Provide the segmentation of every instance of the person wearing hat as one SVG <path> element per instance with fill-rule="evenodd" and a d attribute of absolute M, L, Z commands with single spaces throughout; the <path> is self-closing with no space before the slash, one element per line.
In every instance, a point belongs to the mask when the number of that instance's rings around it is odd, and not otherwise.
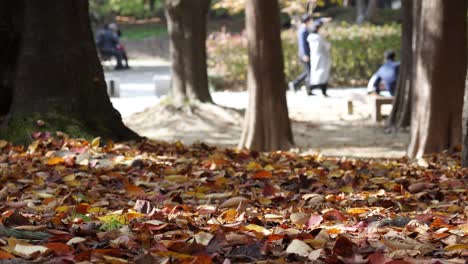
<path fill-rule="evenodd" d="M 305 83 L 308 91 L 309 91 L 310 67 L 310 52 L 309 45 L 307 42 L 307 38 L 309 34 L 309 25 L 311 21 L 311 16 L 308 14 L 306 14 L 301 17 L 301 24 L 298 29 L 297 35 L 298 43 L 298 54 L 300 62 L 303 64 L 303 72 L 296 78 L 288 84 L 290 90 L 295 91 L 299 89 L 301 83 Z"/>
<path fill-rule="evenodd" d="M 331 55 L 330 57 L 331 44 L 320 34 L 320 30 L 323 25 L 323 21 L 319 19 L 313 22 L 312 30 L 307 39 L 309 44 L 310 54 L 310 68 L 311 70 L 309 83 L 311 90 L 317 88 L 322 90 L 323 95 L 327 97 L 327 90 L 331 67 Z M 313 94 L 310 91 L 309 95 Z"/>
<path fill-rule="evenodd" d="M 368 87 L 369 93 L 374 93 L 379 95 L 381 90 L 387 90 L 391 96 L 395 95 L 398 77 L 400 62 L 396 61 L 396 55 L 394 51 L 389 50 L 384 53 L 385 62 L 381 65 L 377 71 L 372 77 Z"/>

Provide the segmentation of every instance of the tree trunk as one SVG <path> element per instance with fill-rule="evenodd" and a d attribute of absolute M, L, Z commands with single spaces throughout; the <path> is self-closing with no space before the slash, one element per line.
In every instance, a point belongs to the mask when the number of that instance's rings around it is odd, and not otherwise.
<path fill-rule="evenodd" d="M 18 52 L 19 44 L 18 45 L 19 37 L 18 27 L 15 27 L 13 18 L 21 14 L 18 11 L 20 7 L 17 1 L 8 1 L 1 4 L 0 13 L 0 86 L 0 122 L 5 115 L 7 115 L 10 109 L 13 95 L 13 88 L 12 84 L 13 80 L 13 72 L 16 66 L 15 55 Z"/>
<path fill-rule="evenodd" d="M 356 23 L 358 24 L 362 24 L 366 18 L 366 11 L 365 4 L 365 0 L 356 0 Z"/>
<path fill-rule="evenodd" d="M 465 83 L 465 95 L 464 99 L 463 118 L 463 124 L 462 122 L 463 128 L 463 137 L 462 162 L 462 166 L 464 167 L 468 167 L 468 71 L 466 76 Z"/>
<path fill-rule="evenodd" d="M 154 12 L 155 10 L 155 0 L 149 0 L 149 7 L 151 12 Z"/>
<path fill-rule="evenodd" d="M 244 128 L 239 146 L 259 151 L 268 151 L 289 149 L 294 143 L 288 113 L 286 98 L 286 86 L 280 34 L 279 6 L 277 0 L 248 0 L 246 3 L 246 26 L 247 30 L 249 62 L 248 75 L 249 102 L 246 113 Z"/>
<path fill-rule="evenodd" d="M 413 20 L 418 18 L 419 16 L 418 12 L 419 8 L 413 6 L 413 0 L 402 1 L 402 11 L 403 15 L 402 32 L 401 61 L 398 84 L 396 92 L 395 99 L 390 116 L 389 115 L 388 124 L 389 128 L 396 131 L 400 129 L 408 127 L 410 124 L 411 110 L 412 101 L 411 103 L 411 97 L 413 86 L 413 77 L 415 73 L 415 68 L 413 62 L 413 54 L 415 54 L 415 49 L 416 39 L 413 33 L 413 27 L 414 25 Z"/>
<path fill-rule="evenodd" d="M 366 12 L 366 20 L 370 21 L 371 22 L 376 22 L 376 20 L 378 13 L 378 0 L 369 0 L 369 1 Z M 403 0 L 406 1 L 408 0 Z"/>
<path fill-rule="evenodd" d="M 466 44 L 466 23 L 467 1 L 463 0 L 448 1 L 444 0 L 434 0 L 430 1 L 421 1 L 421 14 L 418 29 L 414 34 L 418 34 L 416 71 L 413 98 L 414 105 L 411 120 L 411 139 L 408 151 L 408 156 L 419 158 L 428 153 L 440 152 L 447 149 L 452 149 L 461 143 L 462 135 L 462 121 L 463 99 L 465 83 L 467 49 Z"/>
<path fill-rule="evenodd" d="M 172 75 L 171 86 L 171 91 L 175 105 L 181 105 L 188 101 L 194 100 L 204 102 L 213 102 L 209 92 L 208 85 L 206 46 L 207 26 L 207 16 L 209 9 L 211 0 L 166 0 L 165 9 L 170 39 L 170 51 Z"/>
<path fill-rule="evenodd" d="M 12 92 L 11 105 L 7 116 L 2 125 L 1 137 L 20 143 L 28 143 L 31 139 L 31 133 L 38 130 L 47 130 L 52 132 L 58 130 L 77 136 L 93 137 L 99 136 L 121 140 L 139 138 L 134 132 L 124 126 L 119 113 L 113 108 L 106 91 L 106 86 L 102 69 L 98 59 L 89 20 L 88 1 L 75 0 L 71 1 L 51 0 L 36 1 L 18 0 L 13 4 L 2 3 L 0 9 L 8 14 L 13 36 L 9 37 L 14 43 L 10 60 L 7 56 L 6 62 L 10 64 L 8 78 L 2 80 Z M 46 122 L 44 127 L 36 127 L 35 122 L 38 118 Z"/>

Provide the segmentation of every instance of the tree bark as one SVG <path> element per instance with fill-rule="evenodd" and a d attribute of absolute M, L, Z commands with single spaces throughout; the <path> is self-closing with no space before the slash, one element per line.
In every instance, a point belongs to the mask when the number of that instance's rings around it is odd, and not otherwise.
<path fill-rule="evenodd" d="M 181 105 L 188 101 L 213 102 L 209 92 L 208 85 L 206 46 L 207 26 L 207 16 L 209 9 L 211 0 L 166 0 L 165 5 L 165 10 L 168 26 L 170 41 L 170 51 L 172 75 L 171 86 L 171 91 L 175 105 Z"/>
<path fill-rule="evenodd" d="M 71 1 L 50 0 L 36 1 L 19 0 L 13 5 L 6 2 L 1 4 L 1 9 L 10 14 L 12 29 L 13 49 L 9 50 L 12 59 L 5 59 L 10 66 L 8 70 L 8 79 L 2 74 L 3 80 L 12 91 L 11 105 L 7 116 L 2 125 L 1 137 L 5 138 L 17 143 L 27 143 L 31 141 L 30 134 L 36 130 L 61 131 L 77 136 L 93 137 L 98 136 L 120 140 L 134 139 L 139 137 L 134 132 L 124 126 L 119 113 L 113 108 L 106 91 L 106 86 L 102 69 L 98 59 L 89 20 L 88 1 L 75 0 Z M 45 121 L 45 127 L 35 127 L 35 121 L 39 119 Z"/>
<path fill-rule="evenodd" d="M 249 102 L 246 113 L 245 122 L 239 147 L 245 147 L 253 150 L 262 151 L 284 150 L 289 148 L 294 144 L 288 112 L 286 98 L 286 84 L 284 72 L 284 64 L 282 52 L 280 33 L 279 4 L 277 0 L 248 0 L 246 3 L 246 23 L 248 43 L 248 53 L 249 57 L 248 78 Z"/>
<path fill-rule="evenodd" d="M 463 137 L 462 162 L 462 166 L 464 167 L 468 167 L 468 73 L 467 71 L 465 82 L 465 95 L 464 99 L 463 118 L 463 124 L 462 122 L 463 130 Z"/>
<path fill-rule="evenodd" d="M 11 105 L 13 93 L 13 88 L 12 84 L 13 80 L 13 72 L 16 66 L 15 55 L 18 51 L 19 34 L 18 29 L 13 23 L 14 23 L 13 17 L 21 14 L 18 11 L 20 7 L 16 1 L 8 1 L 2 4 L 2 8 L 0 8 L 0 82 L 0 122 L 2 121 L 1 117 L 6 115 L 9 112 Z"/>
<path fill-rule="evenodd" d="M 418 29 L 414 34 L 418 34 L 416 72 L 413 93 L 414 106 L 412 111 L 411 124 L 411 138 L 408 152 L 408 156 L 419 158 L 428 153 L 440 152 L 447 149 L 451 150 L 462 142 L 462 121 L 463 97 L 465 86 L 466 62 L 467 58 L 466 37 L 466 22 L 467 2 L 462 0 L 447 1 L 443 0 L 421 1 L 421 14 Z"/>
<path fill-rule="evenodd" d="M 378 14 L 378 0 L 369 0 L 366 12 L 366 20 L 370 21 L 371 22 L 375 22 Z"/>
<path fill-rule="evenodd" d="M 388 127 L 395 131 L 406 128 L 410 125 L 411 115 L 411 108 L 412 102 L 411 97 L 413 86 L 413 77 L 415 73 L 415 68 L 413 62 L 413 54 L 415 54 L 416 38 L 413 32 L 413 27 L 414 25 L 413 20 L 419 17 L 418 13 L 420 9 L 412 4 L 416 1 L 410 0 L 402 1 L 402 11 L 403 15 L 402 32 L 401 61 L 397 90 L 391 113 L 388 120 Z"/>

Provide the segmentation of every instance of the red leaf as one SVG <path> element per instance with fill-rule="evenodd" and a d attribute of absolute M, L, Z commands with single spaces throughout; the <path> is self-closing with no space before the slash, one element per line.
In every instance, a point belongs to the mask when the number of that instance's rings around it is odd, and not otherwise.
<path fill-rule="evenodd" d="M 333 249 L 333 253 L 341 257 L 347 258 L 351 258 L 354 254 L 354 247 L 355 245 L 347 238 L 343 236 L 340 236 L 336 241 L 334 246 Z"/>
<path fill-rule="evenodd" d="M 346 221 L 347 219 L 340 211 L 336 210 L 332 210 L 327 212 L 323 215 L 323 219 L 325 220 L 332 221 Z"/>
<path fill-rule="evenodd" d="M 57 254 L 63 255 L 72 252 L 72 250 L 69 245 L 63 243 L 55 242 L 51 242 L 44 245 L 44 246 L 50 249 L 56 253 Z"/>
<path fill-rule="evenodd" d="M 252 176 L 252 179 L 268 179 L 272 177 L 272 173 L 270 171 L 262 170 L 257 172 Z"/>
<path fill-rule="evenodd" d="M 16 257 L 11 254 L 0 250 L 0 259 L 12 259 Z"/>

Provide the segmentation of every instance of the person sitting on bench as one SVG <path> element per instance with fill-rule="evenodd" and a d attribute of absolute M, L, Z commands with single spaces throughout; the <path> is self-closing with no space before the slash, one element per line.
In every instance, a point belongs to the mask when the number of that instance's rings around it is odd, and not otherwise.
<path fill-rule="evenodd" d="M 396 55 L 394 51 L 386 51 L 384 57 L 385 55 L 385 61 L 383 65 L 381 65 L 377 72 L 373 75 L 369 83 L 368 88 L 368 93 L 374 93 L 379 95 L 381 90 L 385 89 L 385 90 L 389 91 L 390 95 L 393 96 L 395 95 L 398 77 L 400 62 L 395 61 Z"/>
<path fill-rule="evenodd" d="M 125 51 L 123 51 L 119 42 L 119 38 L 117 34 L 118 29 L 116 24 L 112 23 L 112 24 L 105 25 L 103 30 L 98 34 L 96 44 L 99 52 L 103 56 L 115 57 L 117 61 L 116 70 L 125 69 L 129 69 L 128 62 L 126 56 Z M 122 62 L 125 59 L 125 67 Z"/>

